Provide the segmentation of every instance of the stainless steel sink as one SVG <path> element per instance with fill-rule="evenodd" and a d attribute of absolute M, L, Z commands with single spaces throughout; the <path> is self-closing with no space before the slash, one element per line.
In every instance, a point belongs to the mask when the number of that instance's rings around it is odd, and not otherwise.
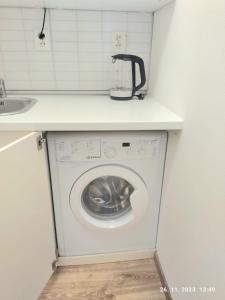
<path fill-rule="evenodd" d="M 7 97 L 3 98 L 0 98 L 0 116 L 7 115 L 17 114 L 22 113 L 27 111 L 33 107 L 37 101 L 38 100 L 30 98 L 22 97 Z"/>

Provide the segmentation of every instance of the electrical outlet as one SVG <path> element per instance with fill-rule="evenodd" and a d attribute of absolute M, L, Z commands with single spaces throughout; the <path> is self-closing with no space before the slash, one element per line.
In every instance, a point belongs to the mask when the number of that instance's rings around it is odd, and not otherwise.
<path fill-rule="evenodd" d="M 44 39 L 40 39 L 39 36 L 40 32 L 37 31 L 33 34 L 35 34 L 35 49 L 39 51 L 47 51 L 51 50 L 50 40 L 50 36 L 48 31 L 44 31 L 45 37 Z"/>
<path fill-rule="evenodd" d="M 113 45 L 114 51 L 124 51 L 126 50 L 127 38 L 127 33 L 125 32 L 113 32 L 112 37 L 113 41 Z"/>

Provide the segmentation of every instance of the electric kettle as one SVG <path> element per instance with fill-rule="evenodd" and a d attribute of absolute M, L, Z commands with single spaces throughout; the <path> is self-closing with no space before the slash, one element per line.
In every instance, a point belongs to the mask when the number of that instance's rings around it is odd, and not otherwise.
<path fill-rule="evenodd" d="M 112 61 L 115 66 L 114 69 L 114 88 L 110 90 L 110 95 L 111 99 L 116 100 L 130 100 L 135 97 L 139 99 L 143 99 L 144 97 L 143 93 L 137 94 L 135 93 L 145 85 L 146 81 L 145 69 L 143 59 L 137 56 L 128 54 L 118 54 L 113 56 L 112 57 Z M 138 75 L 140 78 L 140 83 L 138 84 L 136 83 Z M 136 69 L 136 63 L 139 67 L 139 73 Z"/>

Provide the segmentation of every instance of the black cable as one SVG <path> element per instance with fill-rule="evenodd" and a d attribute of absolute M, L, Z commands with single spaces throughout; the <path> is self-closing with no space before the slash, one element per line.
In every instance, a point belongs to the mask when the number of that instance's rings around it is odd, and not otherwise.
<path fill-rule="evenodd" d="M 45 35 L 43 31 L 44 31 L 45 24 L 46 14 L 46 10 L 48 9 L 44 8 L 44 12 L 43 23 L 41 31 L 38 36 L 39 38 L 39 39 L 43 40 L 45 37 Z"/>
<path fill-rule="evenodd" d="M 137 97 L 138 100 L 144 100 L 145 95 L 142 93 L 138 94 L 135 94 L 134 97 Z"/>

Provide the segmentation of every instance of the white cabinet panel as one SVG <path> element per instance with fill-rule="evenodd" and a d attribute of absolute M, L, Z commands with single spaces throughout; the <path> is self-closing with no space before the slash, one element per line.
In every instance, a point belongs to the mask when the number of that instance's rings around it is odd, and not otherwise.
<path fill-rule="evenodd" d="M 13 142 L 14 141 L 22 137 L 27 134 L 28 134 L 28 132 L 22 131 L 0 131 L 0 148 L 1 148 L 6 145 Z"/>
<path fill-rule="evenodd" d="M 101 10 L 107 10 L 130 11 L 154 11 L 162 7 L 173 0 L 122 0 L 124 1 L 118 0 L 85 0 L 87 1 L 79 0 L 75 0 L 77 1 L 71 0 L 0 0 L 0 6 L 17 7 L 37 7 L 60 8 L 78 9 Z"/>
<path fill-rule="evenodd" d="M 52 267 L 51 265 L 55 258 L 55 243 L 50 188 L 45 149 L 37 151 L 37 145 L 36 140 L 39 135 L 38 133 L 29 133 L 23 137 L 4 147 L 0 148 L 0 239 L 1 243 L 0 250 L 0 283 L 1 299 L 10 300 L 36 300 L 52 273 Z"/>

